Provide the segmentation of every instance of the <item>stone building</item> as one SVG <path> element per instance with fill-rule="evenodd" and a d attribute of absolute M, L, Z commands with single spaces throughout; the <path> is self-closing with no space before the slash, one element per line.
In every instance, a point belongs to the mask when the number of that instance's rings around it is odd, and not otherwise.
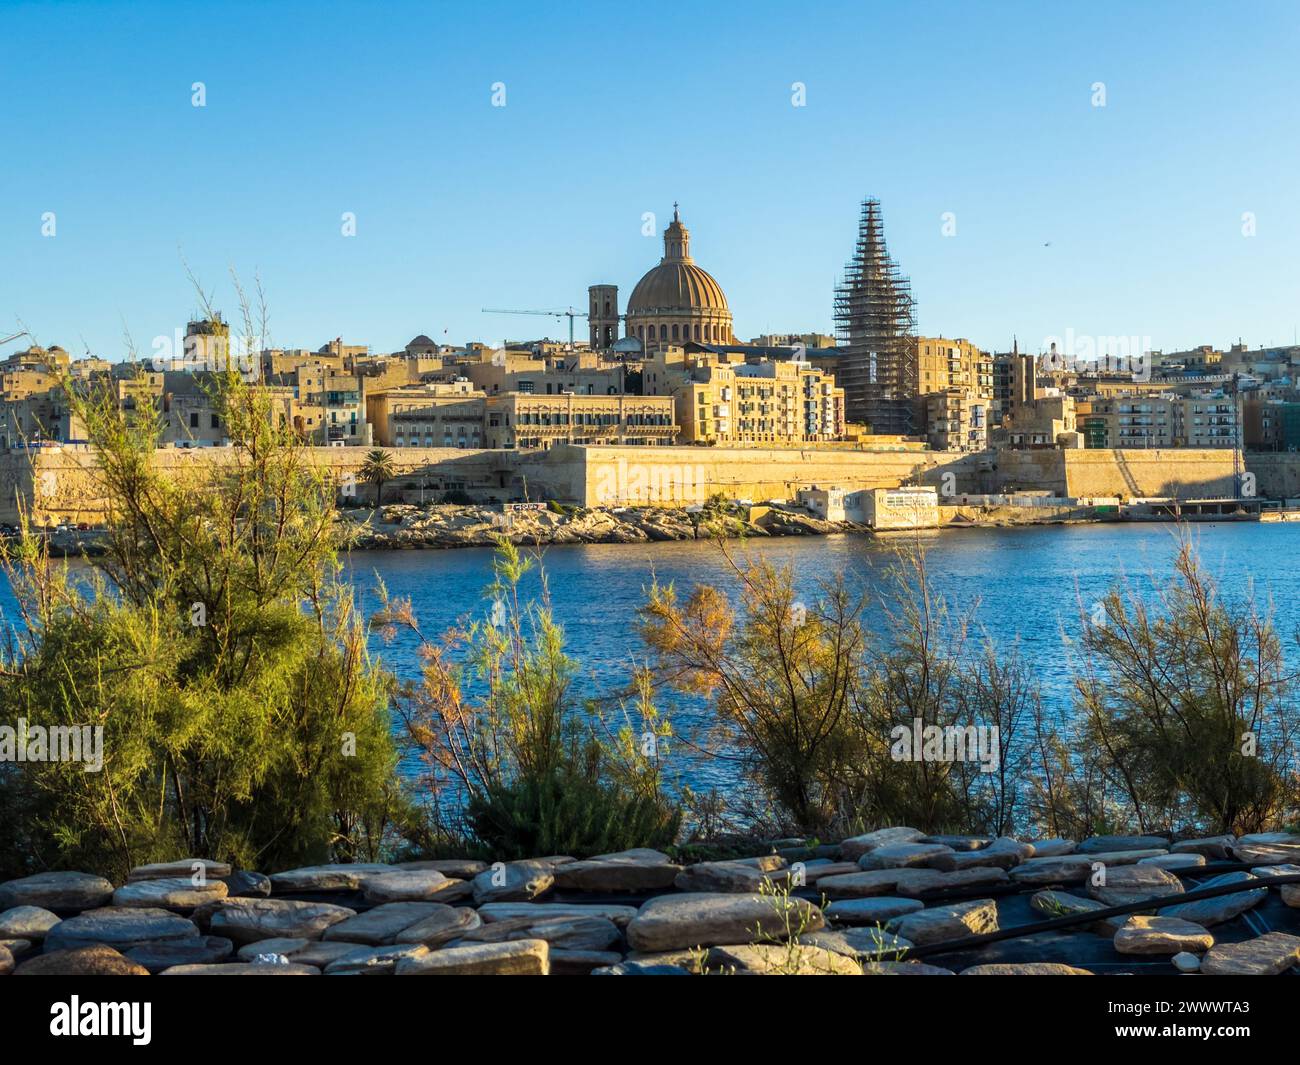
<path fill-rule="evenodd" d="M 672 398 L 628 395 L 534 395 L 511 393 L 486 398 L 486 446 L 491 448 L 546 449 L 557 443 L 665 446 L 674 444 L 679 431 L 674 419 L 674 402 Z"/>
<path fill-rule="evenodd" d="M 734 344 L 733 322 L 726 298 L 718 282 L 691 258 L 689 232 L 682 223 L 675 203 L 673 221 L 664 232 L 664 254 L 660 262 L 643 276 L 631 293 L 626 312 L 626 334 L 641 341 L 646 352 L 657 351 L 692 340 L 705 343 Z"/>

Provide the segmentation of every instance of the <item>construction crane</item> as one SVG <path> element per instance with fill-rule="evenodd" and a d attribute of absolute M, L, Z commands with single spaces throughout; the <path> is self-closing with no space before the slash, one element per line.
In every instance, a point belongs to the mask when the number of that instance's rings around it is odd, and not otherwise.
<path fill-rule="evenodd" d="M 574 319 L 579 317 L 588 318 L 589 314 L 585 312 L 579 312 L 570 307 L 564 310 L 522 310 L 500 309 L 483 309 L 481 313 L 527 315 L 537 315 L 553 317 L 558 320 L 567 317 L 569 329 L 569 349 L 574 349 Z"/>
<path fill-rule="evenodd" d="M 27 331 L 23 330 L 6 337 L 0 338 L 0 344 L 4 344 L 23 336 L 28 336 Z"/>

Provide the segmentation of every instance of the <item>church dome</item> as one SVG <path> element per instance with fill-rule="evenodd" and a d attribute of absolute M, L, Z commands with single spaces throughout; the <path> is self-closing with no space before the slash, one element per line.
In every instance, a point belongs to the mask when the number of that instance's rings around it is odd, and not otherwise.
<path fill-rule="evenodd" d="M 695 263 L 690 254 L 690 237 L 675 204 L 673 220 L 664 232 L 664 254 L 659 263 L 645 274 L 633 289 L 627 305 L 627 333 L 652 346 L 694 340 L 709 343 L 732 343 L 732 318 L 724 292 L 713 276 Z"/>

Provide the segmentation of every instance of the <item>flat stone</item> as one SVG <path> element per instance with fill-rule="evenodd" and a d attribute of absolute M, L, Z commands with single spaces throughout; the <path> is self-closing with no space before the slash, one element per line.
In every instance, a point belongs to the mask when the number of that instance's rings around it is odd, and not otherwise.
<path fill-rule="evenodd" d="M 440 872 L 449 879 L 470 880 L 489 867 L 487 862 L 471 859 L 438 859 L 397 863 L 395 867 L 398 871 L 417 870 L 432 870 Z"/>
<path fill-rule="evenodd" d="M 1158 910 L 1160 916 L 1180 918 L 1207 927 L 1225 922 L 1256 905 L 1267 897 L 1267 887 L 1256 889 L 1168 906 Z M 1257 880 L 1244 870 L 1216 876 L 1199 885 L 1198 889 L 1217 887 Z"/>
<path fill-rule="evenodd" d="M 943 975 L 955 975 L 954 970 L 915 961 L 877 961 L 863 963 L 862 970 L 864 975 L 936 976 Z"/>
<path fill-rule="evenodd" d="M 352 951 L 359 949 L 356 944 L 340 941 L 333 942 L 315 941 L 286 955 L 288 961 L 294 964 L 307 965 L 323 970 L 332 962 Z"/>
<path fill-rule="evenodd" d="M 861 965 L 851 957 L 816 946 L 796 944 L 783 945 L 767 944 L 714 945 L 707 953 L 706 966 L 709 970 L 744 975 L 861 975 Z"/>
<path fill-rule="evenodd" d="M 734 864 L 752 867 L 764 872 L 772 872 L 786 868 L 789 863 L 784 857 L 778 854 L 773 853 L 762 855 L 730 860 Z"/>
<path fill-rule="evenodd" d="M 268 976 L 311 976 L 320 975 L 320 970 L 313 966 L 294 963 L 271 964 L 263 963 L 240 963 L 217 964 L 184 964 L 173 966 L 160 972 L 159 976 L 207 976 L 211 975 Z"/>
<path fill-rule="evenodd" d="M 6 947 L 0 945 L 0 976 L 9 975 L 12 973 L 15 967 L 15 958 L 12 952 Z"/>
<path fill-rule="evenodd" d="M 1230 834 L 1217 836 L 1175 841 L 1168 847 L 1173 854 L 1196 853 L 1213 860 L 1229 860 L 1232 855 L 1232 846 L 1235 842 L 1236 837 Z"/>
<path fill-rule="evenodd" d="M 441 901 L 438 895 L 455 883 L 438 870 L 403 870 L 364 877 L 362 889 L 363 896 L 366 901 L 376 904 L 395 902 Z"/>
<path fill-rule="evenodd" d="M 929 908 L 892 919 L 885 925 L 885 930 L 910 941 L 918 947 L 954 939 L 997 931 L 998 925 L 996 905 L 992 899 L 977 899 Z"/>
<path fill-rule="evenodd" d="M 1065 885 L 1082 883 L 1088 879 L 1092 869 L 1092 858 L 1082 855 L 1067 855 L 1048 857 L 1035 857 L 1023 862 L 1009 872 L 1010 879 L 1015 882 L 1032 885 L 1060 884 Z"/>
<path fill-rule="evenodd" d="M 1094 975 L 1088 970 L 1061 963 L 1039 962 L 1023 962 L 1021 963 L 999 963 L 978 965 L 962 970 L 961 975 L 1049 976 L 1076 975 Z"/>
<path fill-rule="evenodd" d="M 638 907 L 625 905 L 607 904 L 527 903 L 490 903 L 479 906 L 477 913 L 482 920 L 489 923 L 494 921 L 536 915 L 543 917 L 568 917 L 597 916 L 606 917 L 620 927 L 626 926 L 638 913 Z"/>
<path fill-rule="evenodd" d="M 211 915 L 209 926 L 211 933 L 226 936 L 240 945 L 275 937 L 318 939 L 329 927 L 356 915 L 350 908 L 325 903 L 256 898 L 221 899 Z"/>
<path fill-rule="evenodd" d="M 547 975 L 549 971 L 549 945 L 545 940 L 524 939 L 500 943 L 475 944 L 457 947 L 449 947 L 427 953 L 422 956 L 402 959 L 396 966 L 396 975 Z"/>
<path fill-rule="evenodd" d="M 646 902 L 626 928 L 627 942 L 636 951 L 659 951 L 753 941 L 767 934 L 784 934 L 788 920 L 791 931 L 816 931 L 824 927 L 824 917 L 817 907 L 802 898 L 712 893 L 684 893 L 657 897 Z"/>
<path fill-rule="evenodd" d="M 855 863 L 841 862 L 809 863 L 796 862 L 790 866 L 792 883 L 797 882 L 797 871 L 802 871 L 804 883 L 808 885 L 815 884 L 824 877 L 849 874 L 859 871 L 859 866 Z"/>
<path fill-rule="evenodd" d="M 928 863 L 933 868 L 946 871 L 954 871 L 982 867 L 993 867 L 1009 870 L 1034 856 L 1035 852 L 1032 846 L 1007 837 L 997 839 L 987 847 L 972 851 L 954 852 L 938 856 Z"/>
<path fill-rule="evenodd" d="M 273 892 L 279 894 L 317 891 L 354 891 L 361 890 L 366 875 L 395 871 L 395 867 L 386 864 L 366 863 L 344 863 L 304 867 L 270 875 Z"/>
<path fill-rule="evenodd" d="M 651 965 L 670 965 L 696 975 L 703 973 L 705 952 L 693 948 L 664 951 L 639 952 L 634 950 L 627 954 L 625 961 Z"/>
<path fill-rule="evenodd" d="M 1262 879 L 1290 876 L 1300 876 L 1300 865 L 1283 864 L 1281 865 L 1267 865 L 1255 867 L 1249 871 L 1252 875 Z M 4 915 L 0 915 L 1 920 Z"/>
<path fill-rule="evenodd" d="M 1202 959 L 1201 972 L 1208 975 L 1278 975 L 1300 962 L 1300 936 L 1271 932 L 1247 942 L 1215 945 Z"/>
<path fill-rule="evenodd" d="M 1137 849 L 1105 852 L 1097 852 L 1087 855 L 1095 863 L 1099 863 L 1109 866 L 1117 866 L 1138 864 L 1146 859 L 1166 856 L 1170 853 L 1164 849 L 1155 848 L 1142 850 Z"/>
<path fill-rule="evenodd" d="M 189 877 L 179 878 L 148 878 L 127 884 L 113 892 L 113 906 L 128 908 L 133 907 L 145 907 L 189 911 L 227 896 L 228 888 L 223 880 L 208 880 L 196 887 Z"/>
<path fill-rule="evenodd" d="M 1186 852 L 1176 854 L 1172 853 L 1140 859 L 1136 864 L 1141 865 L 1150 865 L 1169 870 L 1187 869 L 1201 867 L 1207 863 L 1204 854 Z"/>
<path fill-rule="evenodd" d="M 441 916 L 445 904 L 424 902 L 393 902 L 379 905 L 367 911 L 353 915 L 326 928 L 321 938 L 326 941 L 343 941 L 373 946 L 386 945 L 398 942 L 397 936 L 407 928 L 432 916 Z"/>
<path fill-rule="evenodd" d="M 60 922 L 61 918 L 52 912 L 40 907 L 28 905 L 22 905 L 0 912 L 0 938 L 20 938 L 36 941 L 43 940 L 50 930 Z"/>
<path fill-rule="evenodd" d="M 545 939 L 556 950 L 602 952 L 622 942 L 622 934 L 613 922 L 604 917 L 552 918 L 539 920 L 530 917 L 493 922 L 465 932 L 452 946 L 475 942 L 498 942 L 522 939 Z"/>
<path fill-rule="evenodd" d="M 412 924 L 400 930 L 394 939 L 394 943 L 420 943 L 430 947 L 438 947 L 457 939 L 482 925 L 482 919 L 476 911 L 468 907 L 455 907 L 435 902 L 436 908 Z"/>
<path fill-rule="evenodd" d="M 473 879 L 473 896 L 476 904 L 513 901 L 528 901 L 546 893 L 554 884 L 554 866 L 548 862 L 539 860 L 507 863 L 488 868 Z"/>
<path fill-rule="evenodd" d="M 47 951 L 73 949 L 101 944 L 123 951 L 149 942 L 194 938 L 199 936 L 199 929 L 193 922 L 167 910 L 156 908 L 127 908 L 105 907 L 90 910 L 66 919 L 50 930 L 45 941 Z"/>
<path fill-rule="evenodd" d="M 586 951 L 559 949 L 552 946 L 550 953 L 550 975 L 588 975 L 597 969 L 617 966 L 623 962 L 623 957 L 619 952 L 599 951 Z"/>
<path fill-rule="evenodd" d="M 701 893 L 733 892 L 740 893 L 757 893 L 768 887 L 788 885 L 789 875 L 787 870 L 767 871 L 739 862 L 707 862 L 685 867 L 672 881 L 679 891 Z"/>
<path fill-rule="evenodd" d="M 1239 837 L 1232 849 L 1234 857 L 1239 861 L 1256 863 L 1262 865 L 1300 862 L 1300 835 L 1285 833 L 1261 833 Z"/>
<path fill-rule="evenodd" d="M 1172 955 L 1184 952 L 1204 952 L 1214 945 L 1214 938 L 1203 926 L 1177 918 L 1154 916 L 1132 915 L 1115 935 L 1114 944 L 1116 951 L 1122 954 L 1165 954 Z"/>
<path fill-rule="evenodd" d="M 1151 836 L 1108 835 L 1089 838 L 1075 847 L 1076 853 L 1085 854 L 1139 850 L 1169 850 L 1169 842 L 1165 837 Z"/>
<path fill-rule="evenodd" d="M 42 873 L 0 884 L 0 909 L 5 910 L 20 906 L 35 906 L 58 912 L 82 911 L 105 905 L 112 897 L 113 885 L 100 876 L 78 872 L 61 871 Z"/>
<path fill-rule="evenodd" d="M 927 866 L 944 856 L 951 856 L 955 859 L 957 854 L 946 845 L 917 843 L 888 844 L 872 849 L 860 857 L 858 864 L 862 870 L 906 868 Z"/>
<path fill-rule="evenodd" d="M 1102 902 L 1108 906 L 1120 906 L 1165 896 L 1184 893 L 1182 882 L 1174 874 L 1154 866 L 1130 865 L 1117 867 L 1106 867 L 1104 883 L 1094 883 L 1090 878 L 1087 889 L 1089 896 Z"/>
<path fill-rule="evenodd" d="M 919 896 L 943 890 L 1008 882 L 1007 872 L 991 866 L 953 872 L 925 869 L 907 869 L 875 870 L 845 875 L 822 877 L 817 884 L 817 889 L 833 899 L 844 898 L 858 898 L 885 895 Z"/>
<path fill-rule="evenodd" d="M 1030 899 L 1031 908 L 1049 918 L 1058 918 L 1076 915 L 1106 908 L 1105 904 L 1093 899 L 1080 897 L 1062 892 L 1047 890 L 1039 890 Z M 1100 920 L 1086 927 L 1097 934 L 1113 937 L 1125 923 L 1127 918 L 1120 916 Z"/>
<path fill-rule="evenodd" d="M 831 902 L 823 911 L 827 921 L 837 925 L 872 925 L 883 924 L 893 918 L 915 912 L 925 908 L 920 900 L 885 896 L 871 898 L 847 899 Z"/>
<path fill-rule="evenodd" d="M 231 875 L 232 870 L 229 864 L 198 858 L 190 858 L 171 862 L 157 863 L 135 867 L 128 873 L 128 883 L 159 879 L 171 879 L 182 878 L 189 882 L 196 872 L 202 870 L 204 879 L 224 878 Z"/>
<path fill-rule="evenodd" d="M 993 837 L 968 835 L 930 835 L 922 838 L 919 842 L 930 844 L 937 844 L 946 846 L 955 851 L 971 851 L 984 848 L 993 842 Z"/>
<path fill-rule="evenodd" d="M 70 949 L 59 949 L 36 956 L 17 965 L 13 972 L 14 976 L 33 975 L 89 976 L 98 975 L 150 975 L 147 969 L 125 957 L 111 946 L 99 945 Z"/>
<path fill-rule="evenodd" d="M 1033 857 L 1059 857 L 1074 853 L 1077 846 L 1076 841 L 1058 838 L 1048 838 L 1030 842 L 1034 849 Z"/>
<path fill-rule="evenodd" d="M 421 944 L 398 944 L 374 948 L 358 948 L 340 956 L 324 968 L 324 975 L 393 975 L 399 961 L 409 958 L 417 958 L 428 953 L 429 948 Z"/>
<path fill-rule="evenodd" d="M 878 928 L 860 929 L 826 930 L 799 935 L 795 941 L 801 944 L 818 947 L 851 957 L 860 962 L 892 957 L 903 953 L 915 946 L 911 941 Z"/>
<path fill-rule="evenodd" d="M 668 861 L 667 856 L 655 851 L 633 851 L 557 866 L 554 873 L 556 888 L 562 890 L 605 892 L 644 892 L 664 890 L 672 886 L 682 867 Z"/>
<path fill-rule="evenodd" d="M 219 962 L 228 957 L 233 951 L 233 942 L 222 937 L 201 936 L 195 938 L 160 941 L 141 944 L 126 951 L 125 956 L 132 961 L 143 966 L 151 973 L 157 973 L 175 965 L 188 964 L 209 964 Z"/>
<path fill-rule="evenodd" d="M 844 840 L 840 843 L 840 855 L 842 860 L 857 861 L 862 855 L 875 848 L 888 844 L 916 842 L 924 838 L 925 834 L 918 830 L 906 827 L 892 827 L 878 830 Z"/>
<path fill-rule="evenodd" d="M 1188 952 L 1181 952 L 1176 954 L 1170 959 L 1172 963 L 1180 972 L 1188 973 L 1200 971 L 1201 963 L 1201 958 L 1195 954 Z"/>
<path fill-rule="evenodd" d="M 240 871 L 221 878 L 228 888 L 228 897 L 268 897 L 271 893 L 272 887 L 270 878 L 260 873 L 249 871 Z"/>

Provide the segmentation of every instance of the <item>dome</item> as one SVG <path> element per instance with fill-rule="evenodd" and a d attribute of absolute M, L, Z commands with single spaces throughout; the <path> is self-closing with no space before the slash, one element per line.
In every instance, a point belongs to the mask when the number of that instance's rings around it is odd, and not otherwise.
<path fill-rule="evenodd" d="M 690 254 L 690 237 L 675 204 L 673 219 L 664 232 L 664 254 L 660 262 L 643 276 L 630 295 L 626 310 L 627 336 L 639 338 L 650 350 L 690 340 L 708 343 L 732 343 L 732 316 L 723 290 L 713 276 L 695 263 Z"/>
<path fill-rule="evenodd" d="M 709 309 L 728 311 L 726 298 L 718 282 L 705 270 L 691 262 L 663 261 L 645 274 L 633 290 L 627 307 L 628 313 L 674 312 L 684 310 Z"/>

